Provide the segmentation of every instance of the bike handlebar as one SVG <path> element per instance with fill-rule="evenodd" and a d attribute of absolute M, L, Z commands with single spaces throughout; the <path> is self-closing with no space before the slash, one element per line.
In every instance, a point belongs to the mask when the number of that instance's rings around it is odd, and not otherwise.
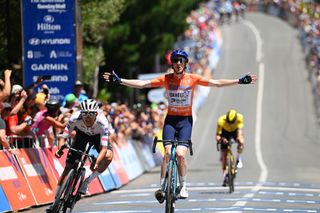
<path fill-rule="evenodd" d="M 178 145 L 180 143 L 187 143 L 189 146 L 189 151 L 191 156 L 193 156 L 193 151 L 192 144 L 191 140 L 186 141 L 172 140 L 159 140 L 157 139 L 159 138 L 155 137 L 153 142 L 152 151 L 154 154 L 155 152 L 156 144 L 159 142 L 168 142 L 172 144 L 173 145 Z"/>
<path fill-rule="evenodd" d="M 58 150 L 58 154 L 60 155 L 62 154 L 64 149 L 68 149 L 76 152 L 81 155 L 85 155 L 89 157 L 89 159 L 90 157 L 92 161 L 95 161 L 96 159 L 97 158 L 93 155 L 87 154 L 86 151 L 84 151 L 72 148 L 67 142 L 66 144 L 62 145 L 60 149 Z M 94 144 L 90 144 L 90 149 L 93 145 Z"/>
<path fill-rule="evenodd" d="M 219 141 L 218 140 L 216 145 L 217 147 L 217 151 L 220 151 L 219 145 L 224 142 L 223 141 L 225 138 L 228 142 L 224 144 L 230 145 L 230 146 L 234 143 L 236 142 L 234 138 L 226 139 L 228 138 L 222 137 L 221 138 Z"/>

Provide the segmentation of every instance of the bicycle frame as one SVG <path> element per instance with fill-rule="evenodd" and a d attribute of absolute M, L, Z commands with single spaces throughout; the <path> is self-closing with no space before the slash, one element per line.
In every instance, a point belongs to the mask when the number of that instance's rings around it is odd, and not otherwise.
<path fill-rule="evenodd" d="M 230 193 L 234 192 L 234 187 L 235 169 L 235 165 L 234 156 L 232 152 L 232 146 L 233 140 L 229 140 L 228 143 L 227 159 L 226 172 L 227 176 L 228 174 L 228 179 L 229 191 Z"/>
<path fill-rule="evenodd" d="M 171 154 L 169 162 L 167 164 L 166 170 L 165 181 L 162 187 L 164 187 L 162 189 L 165 193 L 166 207 L 166 211 L 164 212 L 169 213 L 174 212 L 175 206 L 175 201 L 179 198 L 178 195 L 179 191 L 177 186 L 178 186 L 177 176 L 178 172 L 177 162 L 176 155 L 176 149 L 179 143 L 180 142 L 189 144 L 190 155 L 192 156 L 193 154 L 192 144 L 191 140 L 186 141 L 168 140 L 159 140 L 155 137 L 152 150 L 154 154 L 155 153 L 155 149 L 157 142 L 167 142 L 171 143 Z"/>
<path fill-rule="evenodd" d="M 66 212 L 69 207 L 70 212 L 71 212 L 76 202 L 81 198 L 81 194 L 78 191 L 79 188 L 84 180 L 85 176 L 85 168 L 84 168 L 86 160 L 90 157 L 91 161 L 95 161 L 95 157 L 93 155 L 89 155 L 89 152 L 93 144 L 89 143 L 85 151 L 78 150 L 73 148 L 68 145 L 67 146 L 62 148 L 62 151 L 64 148 L 68 148 L 68 149 L 78 153 L 82 156 L 81 157 L 80 159 L 75 161 L 75 162 L 72 169 L 71 169 L 66 177 L 63 182 L 63 189 L 57 198 L 58 200 L 59 201 L 55 200 L 53 207 L 53 211 L 56 212 L 60 212 L 61 207 L 62 208 L 62 212 Z M 62 198 L 61 200 L 59 199 Z"/>

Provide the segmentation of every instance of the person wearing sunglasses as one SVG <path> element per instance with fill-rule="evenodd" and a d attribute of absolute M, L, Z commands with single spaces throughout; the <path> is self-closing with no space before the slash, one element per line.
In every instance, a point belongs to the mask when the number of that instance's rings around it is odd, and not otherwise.
<path fill-rule="evenodd" d="M 178 134 L 178 141 L 186 141 L 191 138 L 193 120 L 192 117 L 192 103 L 194 90 L 197 85 L 213 87 L 219 87 L 236 85 L 241 84 L 251 84 L 255 83 L 257 78 L 256 75 L 247 74 L 238 79 L 208 79 L 197 74 L 187 73 L 186 70 L 189 59 L 187 52 L 181 49 L 177 49 L 171 52 L 170 59 L 172 63 L 173 73 L 168 73 L 150 80 L 127 79 L 121 78 L 112 70 L 112 73 L 106 72 L 102 75 L 106 81 L 115 83 L 130 87 L 142 89 L 142 88 L 163 87 L 166 89 L 166 94 L 168 98 L 168 110 L 163 128 L 163 140 L 174 140 L 176 131 Z M 181 198 L 188 198 L 188 192 L 186 186 L 187 163 L 185 157 L 188 150 L 188 144 L 179 144 L 176 151 L 177 152 L 179 179 L 182 187 L 180 193 Z M 170 158 L 171 145 L 165 143 L 165 155 L 162 162 L 160 180 L 161 186 L 164 182 L 166 165 Z M 161 204 L 164 200 L 164 194 L 161 188 L 154 193 L 156 198 Z"/>
<path fill-rule="evenodd" d="M 89 184 L 97 177 L 107 169 L 113 158 L 113 150 L 109 140 L 109 133 L 110 125 L 106 117 L 102 112 L 100 114 L 98 103 L 92 99 L 86 99 L 80 103 L 80 110 L 73 113 L 63 133 L 60 137 L 58 147 L 58 151 L 54 154 L 58 159 L 64 154 L 59 150 L 65 145 L 66 141 L 65 139 L 70 137 L 73 138 L 72 144 L 69 144 L 72 148 L 84 151 L 88 142 L 93 143 L 95 148 L 99 154 L 95 163 L 93 163 L 90 167 L 93 173 L 87 177 L 83 183 L 79 188 L 79 192 L 82 194 L 86 194 Z M 61 189 L 61 185 L 65 177 L 73 166 L 73 163 L 82 156 L 75 151 L 69 150 L 66 161 L 66 166 L 62 174 L 59 179 L 56 194 L 57 196 Z M 50 206 L 48 210 L 50 212 Z"/>

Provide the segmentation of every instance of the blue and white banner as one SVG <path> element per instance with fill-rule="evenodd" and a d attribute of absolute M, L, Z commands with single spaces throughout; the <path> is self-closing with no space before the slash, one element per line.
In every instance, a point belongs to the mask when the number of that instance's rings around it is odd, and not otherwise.
<path fill-rule="evenodd" d="M 51 97 L 61 100 L 68 93 L 72 92 L 76 76 L 76 52 L 75 31 L 74 0 L 22 0 L 23 22 L 23 47 L 24 51 L 23 55 L 24 59 L 24 86 L 28 86 L 35 82 L 38 76 L 51 76 L 45 82 L 48 86 Z"/>

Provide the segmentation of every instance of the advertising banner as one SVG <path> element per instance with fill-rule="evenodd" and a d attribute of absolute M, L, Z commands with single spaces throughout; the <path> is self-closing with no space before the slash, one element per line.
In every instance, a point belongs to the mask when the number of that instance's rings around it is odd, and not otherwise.
<path fill-rule="evenodd" d="M 43 152 L 36 149 L 30 148 L 25 149 L 21 149 L 19 155 L 17 155 L 19 163 L 23 169 L 32 191 L 38 204 L 44 204 L 52 202 L 54 199 L 55 192 L 57 183 L 55 177 L 54 179 L 54 174 L 50 168 L 49 162 Z"/>
<path fill-rule="evenodd" d="M 115 146 L 115 150 L 116 148 L 118 152 L 122 162 L 128 175 L 129 180 L 131 180 L 137 177 L 143 173 L 144 171 L 144 169 L 137 155 L 133 146 L 132 145 L 132 141 L 129 139 L 126 143 L 121 146 Z"/>
<path fill-rule="evenodd" d="M 2 188 L 0 183 L 0 212 L 4 212 L 12 210 L 10 206 L 9 202 L 5 194 L 4 193 L 3 189 Z"/>
<path fill-rule="evenodd" d="M 0 183 L 5 194 L 13 210 L 17 210 L 29 207 L 36 205 L 35 200 L 28 183 L 23 172 L 23 171 L 13 155 L 12 155 L 5 151 L 0 150 Z"/>
<path fill-rule="evenodd" d="M 99 179 L 103 187 L 104 191 L 110 191 L 112 189 L 116 189 L 117 187 L 114 177 L 111 174 L 109 170 L 110 169 L 106 169 L 102 174 L 98 176 Z M 93 156 L 98 157 L 98 153 L 95 149 L 91 149 L 90 151 L 90 155 L 95 155 Z"/>
<path fill-rule="evenodd" d="M 52 0 L 48 1 L 38 0 L 23 0 L 22 3 L 23 29 L 23 48 L 24 70 L 24 86 L 26 87 L 32 84 L 40 76 L 45 76 L 46 81 L 44 82 L 48 85 L 51 96 L 56 99 L 62 100 L 66 94 L 72 92 L 76 76 L 76 50 L 75 33 L 74 0 Z"/>

